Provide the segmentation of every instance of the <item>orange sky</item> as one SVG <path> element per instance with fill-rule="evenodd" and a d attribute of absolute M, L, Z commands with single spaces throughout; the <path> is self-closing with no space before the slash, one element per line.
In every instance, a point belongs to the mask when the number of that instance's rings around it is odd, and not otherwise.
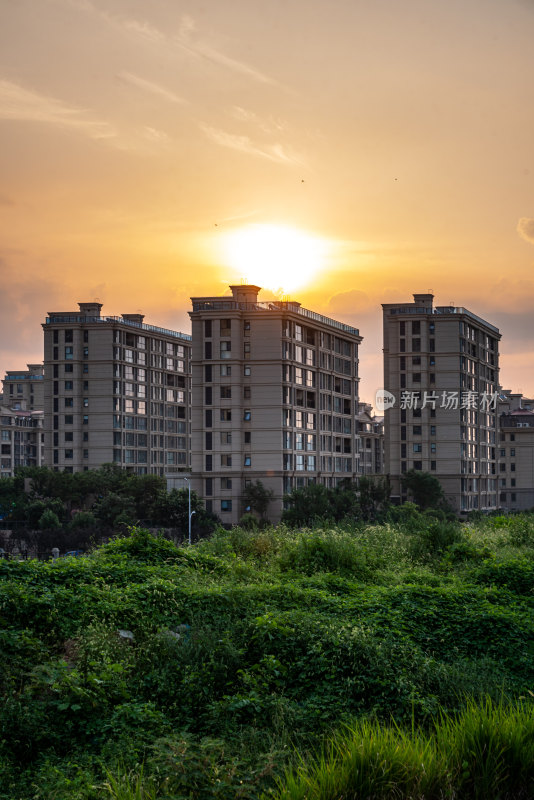
<path fill-rule="evenodd" d="M 99 298 L 110 315 L 142 310 L 150 323 L 189 331 L 189 296 L 220 293 L 243 274 L 225 255 L 224 238 L 244 226 L 283 225 L 305 232 L 321 243 L 322 268 L 306 283 L 307 264 L 294 262 L 303 284 L 290 293 L 305 306 L 358 326 L 365 339 L 361 354 L 362 398 L 370 401 L 381 380 L 381 303 L 409 299 L 414 291 L 434 290 L 437 303 L 464 305 L 500 327 L 503 334 L 501 384 L 533 396 L 534 306 L 534 105 L 532 99 L 534 4 L 531 0 L 251 0 L 150 0 L 0 0 L 0 373 L 42 358 L 41 322 L 49 310 L 72 310 L 78 301 Z M 251 265 L 248 278 L 266 285 L 265 271 Z"/>

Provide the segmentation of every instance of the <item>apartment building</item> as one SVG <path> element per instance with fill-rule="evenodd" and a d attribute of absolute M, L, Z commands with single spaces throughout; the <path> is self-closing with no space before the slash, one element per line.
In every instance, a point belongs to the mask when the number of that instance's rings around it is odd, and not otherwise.
<path fill-rule="evenodd" d="M 14 409 L 27 410 L 42 410 L 44 406 L 44 364 L 27 364 L 27 370 L 8 370 L 2 382 L 3 388 L 3 401 L 4 405 Z"/>
<path fill-rule="evenodd" d="M 385 411 L 385 471 L 390 477 L 393 495 L 403 502 L 406 498 L 401 482 L 402 474 L 411 469 L 428 471 L 440 480 L 449 503 L 457 511 L 492 510 L 497 507 L 497 404 L 500 334 L 498 328 L 463 307 L 433 305 L 433 294 L 414 294 L 412 303 L 383 304 L 384 366 L 384 388 L 393 395 L 394 405 Z"/>
<path fill-rule="evenodd" d="M 357 427 L 359 434 L 359 462 L 358 467 L 359 475 L 376 475 L 383 474 L 384 468 L 384 417 L 376 415 L 371 404 L 360 401 L 358 405 Z"/>
<path fill-rule="evenodd" d="M 191 364 L 191 336 L 145 323 L 142 314 L 102 315 L 102 303 L 79 303 L 79 311 L 49 313 L 44 324 L 44 356 L 45 464 L 57 470 L 72 472 L 96 468 L 110 462 L 138 474 L 164 474 L 168 466 L 189 467 Z"/>
<path fill-rule="evenodd" d="M 499 495 L 499 505 L 503 510 L 512 511 L 534 510 L 534 399 L 525 398 L 521 393 L 513 393 L 508 390 L 503 390 L 499 399 L 499 471 L 498 475 Z"/>
<path fill-rule="evenodd" d="M 193 348 L 192 363 L 192 487 L 204 498 L 207 508 L 218 514 L 225 523 L 237 523 L 246 509 L 242 492 L 248 484 L 259 480 L 275 494 L 267 515 L 274 521 L 282 514 L 283 494 L 314 481 L 333 486 L 343 478 L 355 480 L 359 474 L 356 419 L 358 411 L 358 346 L 362 340 L 357 329 L 305 309 L 297 302 L 258 302 L 259 287 L 250 285 L 230 286 L 232 295 L 223 297 L 193 297 L 191 310 Z"/>
<path fill-rule="evenodd" d="M 29 466 L 41 466 L 43 462 L 44 439 L 43 426 L 44 411 L 40 410 L 26 410 L 1 405 L 0 410 L 0 478 L 13 477 L 15 468 Z"/>

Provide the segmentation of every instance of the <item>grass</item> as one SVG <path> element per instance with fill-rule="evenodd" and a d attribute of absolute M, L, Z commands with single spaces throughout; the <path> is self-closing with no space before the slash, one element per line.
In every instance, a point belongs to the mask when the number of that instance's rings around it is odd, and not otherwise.
<path fill-rule="evenodd" d="M 0 728 L 0 800 L 99 800 L 110 797 L 173 800 L 257 800 L 260 795 L 303 798 L 424 797 L 521 797 L 532 778 L 531 691 L 534 685 L 534 553 L 531 518 L 486 520 L 459 526 L 412 513 L 409 526 L 348 524 L 303 530 L 277 529 L 217 531 L 210 539 L 181 548 L 137 529 L 82 558 L 49 562 L 0 562 L 0 670 L 2 674 Z M 121 640 L 117 629 L 131 630 L 134 639 Z"/>

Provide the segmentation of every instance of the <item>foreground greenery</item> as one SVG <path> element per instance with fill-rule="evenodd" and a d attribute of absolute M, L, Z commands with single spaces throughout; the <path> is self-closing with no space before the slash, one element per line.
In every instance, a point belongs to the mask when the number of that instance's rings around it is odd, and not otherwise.
<path fill-rule="evenodd" d="M 184 549 L 137 528 L 86 556 L 49 562 L 0 561 L 0 667 L 3 709 L 0 718 L 0 798 L 7 800 L 131 798 L 282 798 L 445 797 L 530 797 L 534 790 L 533 713 L 534 667 L 534 518 L 524 515 L 463 525 L 426 515 L 407 503 L 387 525 L 341 524 L 331 529 L 290 530 L 283 528 L 217 530 L 210 539 Z"/>

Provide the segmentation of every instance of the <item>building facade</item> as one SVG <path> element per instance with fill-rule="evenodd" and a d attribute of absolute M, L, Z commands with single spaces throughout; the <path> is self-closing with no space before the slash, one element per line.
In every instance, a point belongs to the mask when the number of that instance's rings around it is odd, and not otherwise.
<path fill-rule="evenodd" d="M 111 462 L 137 474 L 165 474 L 167 467 L 188 468 L 190 447 L 191 339 L 189 335 L 145 324 L 142 315 L 102 316 L 100 303 L 79 303 L 79 311 L 49 313 L 44 324 L 44 358 L 45 464 L 53 469 L 71 472 L 97 468 Z"/>
<path fill-rule="evenodd" d="M 534 509 L 534 399 L 525 398 L 522 394 L 504 390 L 501 394 L 499 402 L 499 471 L 498 475 L 499 493 L 499 507 L 507 511 L 521 511 Z"/>
<path fill-rule="evenodd" d="M 191 310 L 193 348 L 192 365 L 192 487 L 204 498 L 207 508 L 220 516 L 224 523 L 236 523 L 247 509 L 243 496 L 245 486 L 259 480 L 275 494 L 267 515 L 273 521 L 280 518 L 284 494 L 315 481 L 332 487 L 345 478 L 355 480 L 359 474 L 356 419 L 358 410 L 358 347 L 362 339 L 357 329 L 302 308 L 298 302 L 258 302 L 259 286 L 231 286 L 232 295 L 227 297 L 194 297 Z"/>
<path fill-rule="evenodd" d="M 359 402 L 357 422 L 359 434 L 359 475 L 379 475 L 384 473 L 384 417 L 375 415 L 371 403 Z"/>
<path fill-rule="evenodd" d="M 414 294 L 413 303 L 383 304 L 384 356 L 384 389 L 392 394 L 394 405 L 385 412 L 385 471 L 390 477 L 393 496 L 401 502 L 406 499 L 401 480 L 403 473 L 411 469 L 427 471 L 439 479 L 448 501 L 456 511 L 491 510 L 497 508 L 497 408 L 500 334 L 497 328 L 464 308 L 449 306 L 433 307 L 433 294 Z"/>
<path fill-rule="evenodd" d="M 0 478 L 13 477 L 16 467 L 42 466 L 44 447 L 43 418 L 44 414 L 43 410 L 33 411 L 1 406 L 0 411 Z"/>
<path fill-rule="evenodd" d="M 8 370 L 2 382 L 3 386 L 3 403 L 10 408 L 31 411 L 44 409 L 44 368 L 43 364 L 27 364 L 28 370 Z"/>

